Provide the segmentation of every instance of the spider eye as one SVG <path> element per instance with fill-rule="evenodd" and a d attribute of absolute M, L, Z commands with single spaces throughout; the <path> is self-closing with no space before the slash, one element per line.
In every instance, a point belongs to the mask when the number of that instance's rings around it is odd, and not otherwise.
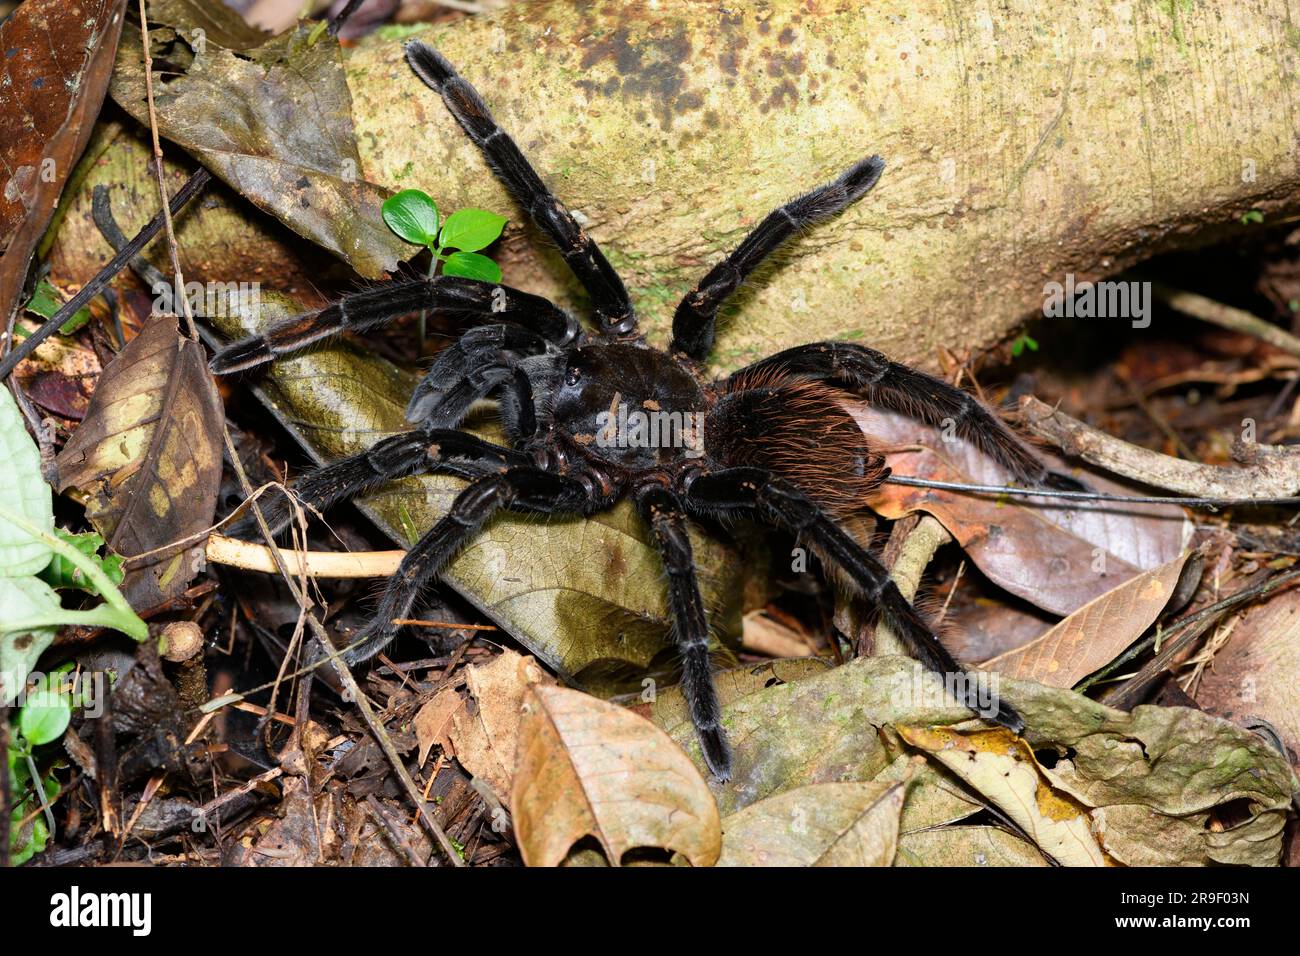
<path fill-rule="evenodd" d="M 582 376 L 580 370 L 576 367 L 571 365 L 567 368 L 564 380 L 566 385 L 573 386 L 579 382 Z"/>

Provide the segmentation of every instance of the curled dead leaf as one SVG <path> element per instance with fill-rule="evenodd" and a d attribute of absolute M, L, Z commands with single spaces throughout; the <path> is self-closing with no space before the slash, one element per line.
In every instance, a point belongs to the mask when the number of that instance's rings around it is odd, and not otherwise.
<path fill-rule="evenodd" d="M 86 416 L 56 459 L 60 492 L 74 486 L 88 496 L 87 515 L 113 552 L 129 557 L 142 555 L 208 529 L 213 522 L 222 467 L 221 432 L 225 412 L 209 373 L 202 345 L 179 335 L 176 316 L 160 316 L 150 321 L 104 370 Z M 135 607 L 151 606 L 183 591 L 202 566 L 203 542 L 179 551 L 164 551 L 128 571 L 122 592 Z"/>
<path fill-rule="evenodd" d="M 1141 636 L 1170 602 L 1191 552 L 1187 552 L 1159 567 L 1136 576 L 1090 602 L 1029 643 L 985 662 L 981 667 L 1010 677 L 1034 680 L 1052 687 L 1069 687 L 1111 661 Z"/>
<path fill-rule="evenodd" d="M 627 710 L 573 690 L 536 685 L 529 690 L 521 725 L 511 813 L 523 860 L 530 866 L 553 866 L 562 862 L 576 843 L 586 837 L 595 838 L 611 862 L 622 863 L 629 851 L 650 847 L 679 853 L 695 866 L 711 866 L 717 861 L 721 850 L 721 827 L 717 806 L 700 772 L 666 734 L 648 721 Z"/>

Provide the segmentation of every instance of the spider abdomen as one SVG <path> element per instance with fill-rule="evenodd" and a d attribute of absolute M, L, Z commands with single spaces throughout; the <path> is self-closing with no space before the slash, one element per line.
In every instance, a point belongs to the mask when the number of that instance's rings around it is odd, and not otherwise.
<path fill-rule="evenodd" d="M 705 447 L 711 460 L 727 466 L 752 466 L 765 468 L 794 484 L 809 497 L 838 517 L 862 509 L 867 498 L 888 474 L 883 456 L 873 450 L 864 434 L 841 402 L 848 396 L 820 383 L 768 375 L 750 377 L 742 375 L 730 380 L 706 422 Z"/>

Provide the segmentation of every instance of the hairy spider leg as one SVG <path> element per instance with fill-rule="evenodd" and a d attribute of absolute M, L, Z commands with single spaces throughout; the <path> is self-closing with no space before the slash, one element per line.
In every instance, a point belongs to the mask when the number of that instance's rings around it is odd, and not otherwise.
<path fill-rule="evenodd" d="M 733 468 L 699 476 L 690 484 L 685 500 L 688 509 L 710 516 L 728 512 L 753 512 L 792 533 L 806 535 L 857 584 L 865 598 L 879 608 L 884 620 L 909 645 L 917 659 L 928 669 L 944 677 L 966 673 L 934 635 L 926 621 L 898 589 L 887 569 L 834 521 L 822 508 L 792 485 L 759 468 Z M 1000 698 L 990 719 L 1018 734 L 1025 728 L 1022 717 Z M 966 693 L 965 705 L 982 714 L 984 708 L 975 679 L 956 682 Z"/>
<path fill-rule="evenodd" d="M 873 156 L 857 163 L 835 180 L 796 198 L 768 214 L 742 241 L 735 250 L 706 274 L 678 305 L 673 320 L 671 349 L 699 362 L 707 359 L 715 341 L 717 312 L 763 261 L 796 232 L 835 216 L 864 195 L 878 182 L 886 164 L 879 156 Z"/>
<path fill-rule="evenodd" d="M 486 441 L 471 434 L 453 429 L 420 429 L 386 437 L 365 451 L 309 472 L 294 484 L 293 493 L 305 508 L 321 510 L 374 489 L 388 481 L 423 473 L 441 473 L 471 480 L 504 472 L 507 468 L 529 464 L 528 460 L 518 452 Z M 288 527 L 294 513 L 286 495 L 277 495 L 261 507 L 271 533 L 278 535 Z M 251 538 L 258 532 L 255 518 L 250 514 L 237 521 L 229 532 L 232 536 Z"/>
<path fill-rule="evenodd" d="M 732 768 L 732 749 L 721 726 L 721 709 L 712 675 L 708 638 L 709 628 L 696 574 L 692 547 L 687 532 L 685 508 L 676 494 L 661 485 L 653 484 L 637 489 L 636 503 L 643 518 L 650 526 L 667 575 L 672 640 L 681 654 L 682 675 L 681 686 L 706 764 L 719 781 L 729 780 Z"/>
<path fill-rule="evenodd" d="M 496 122 L 474 87 L 437 51 L 418 40 L 405 44 L 407 60 L 419 78 L 439 95 L 514 199 L 525 209 L 536 226 L 556 244 L 565 261 L 591 297 L 594 312 L 603 331 L 619 335 L 632 332 L 637 326 L 632 304 L 624 284 L 595 243 L 556 196 L 552 194 L 511 137 Z"/>
<path fill-rule="evenodd" d="M 387 646 L 402 628 L 392 621 L 409 617 L 413 606 L 424 589 L 456 554 L 496 512 L 503 509 L 541 514 L 586 513 L 595 508 L 592 493 L 578 480 L 530 466 L 521 466 L 478 478 L 460 492 L 444 517 L 407 552 L 380 599 L 375 618 L 358 634 L 358 641 L 344 656 L 350 665 L 368 660 Z"/>
<path fill-rule="evenodd" d="M 1015 479 L 1030 485 L 1046 485 L 1075 488 L 1080 484 L 1069 477 L 1051 471 L 1024 442 L 975 396 L 935 377 L 892 360 L 876 350 L 852 343 L 824 342 L 794 347 L 762 360 L 732 376 L 759 376 L 768 371 L 821 381 L 860 396 L 878 407 L 905 414 L 932 427 L 949 427 L 1010 472 Z"/>
<path fill-rule="evenodd" d="M 575 319 L 545 298 L 502 285 L 459 277 L 441 276 L 393 281 L 346 295 L 327 308 L 298 315 L 219 350 L 209 364 L 216 374 L 227 374 L 251 369 L 346 331 L 361 331 L 419 309 L 517 324 L 561 345 L 574 341 L 580 329 Z"/>
<path fill-rule="evenodd" d="M 486 396 L 496 387 L 510 380 L 518 362 L 522 357 L 559 353 L 554 344 L 531 330 L 509 325 L 490 325 L 468 330 L 450 346 L 440 351 L 412 394 L 406 412 L 407 421 L 429 427 L 458 427 L 475 401 Z"/>

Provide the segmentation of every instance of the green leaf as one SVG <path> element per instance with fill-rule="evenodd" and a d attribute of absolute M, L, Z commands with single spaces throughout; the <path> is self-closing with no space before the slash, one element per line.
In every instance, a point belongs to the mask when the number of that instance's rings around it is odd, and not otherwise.
<path fill-rule="evenodd" d="M 22 734 L 32 746 L 39 746 L 58 740 L 67 728 L 71 715 L 71 703 L 67 695 L 50 686 L 52 680 L 47 678 L 38 688 L 29 695 L 19 715 L 19 728 Z M 56 676 L 51 679 L 56 682 L 60 679 Z"/>
<path fill-rule="evenodd" d="M 104 538 L 96 532 L 73 533 L 57 528 L 53 531 L 57 537 L 70 545 L 100 568 L 114 585 L 120 585 L 124 578 L 122 567 L 124 560 L 120 555 L 107 554 L 101 557 L 97 553 L 104 544 Z M 65 557 L 56 553 L 52 558 L 49 565 L 39 573 L 39 578 L 56 589 L 73 588 L 99 593 L 97 588 L 89 581 L 84 573 Z"/>
<path fill-rule="evenodd" d="M 1241 216 L 1241 222 L 1246 225 L 1255 224 L 1260 224 L 1264 222 L 1264 214 L 1259 210 L 1251 210 Z"/>
<path fill-rule="evenodd" d="M 449 216 L 442 230 L 441 245 L 469 253 L 483 249 L 499 237 L 507 220 L 502 216 L 480 209 L 461 209 Z"/>
<path fill-rule="evenodd" d="M 397 235 L 411 243 L 432 247 L 437 241 L 439 222 L 439 214 L 435 203 L 425 192 L 415 189 L 406 189 L 395 194 L 383 202 L 382 213 L 384 220 Z"/>
<path fill-rule="evenodd" d="M 61 610 L 58 597 L 48 585 L 34 577 L 16 578 L 0 578 L 0 704 L 7 705 L 14 700 L 40 655 L 51 643 L 57 630 L 56 626 L 26 627 L 9 627 L 6 623 L 56 614 Z"/>
<path fill-rule="evenodd" d="M 38 284 L 31 299 L 24 308 L 28 311 L 45 319 L 53 317 L 64 304 L 57 290 L 47 280 L 43 279 Z M 59 331 L 61 335 L 70 335 L 86 325 L 92 316 L 89 308 L 82 308 L 66 321 Z"/>
<path fill-rule="evenodd" d="M 501 269 L 493 260 L 477 253 L 463 252 L 454 252 L 445 260 L 442 271 L 444 275 L 464 277 L 491 283 L 499 283 L 502 278 Z"/>
<path fill-rule="evenodd" d="M 23 419 L 10 392 L 0 387 L 0 475 L 4 476 L 3 499 L 8 507 L 31 524 L 46 531 L 53 528 L 51 491 L 41 475 L 39 451 L 26 430 Z M 28 576 L 37 573 L 48 564 L 52 553 L 48 545 L 0 517 L 0 578 Z"/>

